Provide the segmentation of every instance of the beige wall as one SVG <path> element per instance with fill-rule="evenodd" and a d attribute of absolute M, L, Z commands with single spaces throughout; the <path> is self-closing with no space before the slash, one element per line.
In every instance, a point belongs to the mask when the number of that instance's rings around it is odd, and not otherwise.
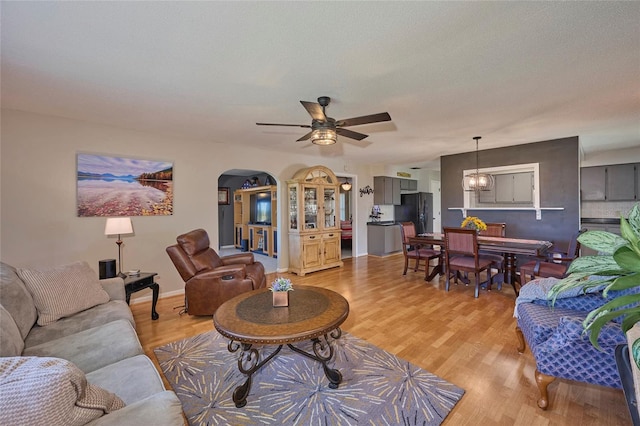
<path fill-rule="evenodd" d="M 183 291 L 183 283 L 165 252 L 165 247 L 173 243 L 178 234 L 201 227 L 209 232 L 212 247 L 218 247 L 218 232 L 217 183 L 219 175 L 230 169 L 250 169 L 267 171 L 282 184 L 302 167 L 323 164 L 338 173 L 346 168 L 342 159 L 286 154 L 148 134 L 78 121 L 7 110 L 2 110 L 1 157 L 0 260 L 18 267 L 47 267 L 84 259 L 97 271 L 99 259 L 117 258 L 115 239 L 103 236 L 105 217 L 76 217 L 76 154 L 80 152 L 169 161 L 174 163 L 174 212 L 173 216 L 132 217 L 135 233 L 133 237 L 123 237 L 123 270 L 138 269 L 157 272 L 162 296 Z M 366 223 L 368 211 L 362 207 L 371 196 L 357 197 L 354 215 L 358 220 L 356 255 L 366 254 Z M 374 185 L 368 168 L 349 164 L 349 173 L 354 175 L 354 191 L 366 185 Z M 280 245 L 279 270 L 288 268 L 288 243 L 285 233 Z M 285 212 L 286 197 L 280 192 L 279 213 Z M 132 297 L 148 299 L 147 291 Z M 279 185 L 279 191 L 284 191 L 284 185 Z"/>

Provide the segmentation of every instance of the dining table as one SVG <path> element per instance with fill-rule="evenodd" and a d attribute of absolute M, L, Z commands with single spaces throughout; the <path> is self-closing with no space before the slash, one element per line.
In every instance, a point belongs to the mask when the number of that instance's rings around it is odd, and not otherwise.
<path fill-rule="evenodd" d="M 542 256 L 554 245 L 548 241 L 516 238 L 498 237 L 493 237 L 478 235 L 477 239 L 479 250 L 503 255 L 505 260 L 504 275 L 495 277 L 499 286 L 503 283 L 511 284 L 517 297 L 519 291 L 516 284 L 521 282 L 517 272 L 517 256 L 520 255 L 537 257 Z M 437 264 L 428 276 L 424 276 L 426 281 L 431 281 L 438 274 L 444 275 L 446 271 L 444 256 L 445 250 L 443 233 L 423 233 L 409 239 L 409 243 L 413 245 L 436 245 L 440 246 L 440 256 Z"/>

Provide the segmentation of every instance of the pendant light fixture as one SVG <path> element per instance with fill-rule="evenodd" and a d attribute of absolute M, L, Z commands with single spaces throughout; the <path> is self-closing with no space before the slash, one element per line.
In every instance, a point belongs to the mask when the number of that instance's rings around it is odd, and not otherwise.
<path fill-rule="evenodd" d="M 341 188 L 345 191 L 349 191 L 352 187 L 352 184 L 348 181 L 350 180 L 346 179 L 344 180 L 346 181 L 341 184 Z"/>
<path fill-rule="evenodd" d="M 494 185 L 494 179 L 493 175 L 479 172 L 478 149 L 478 142 L 481 138 L 479 135 L 473 138 L 476 142 L 476 169 L 475 173 L 468 174 L 464 176 L 462 181 L 462 185 L 465 191 L 488 191 L 492 189 Z"/>

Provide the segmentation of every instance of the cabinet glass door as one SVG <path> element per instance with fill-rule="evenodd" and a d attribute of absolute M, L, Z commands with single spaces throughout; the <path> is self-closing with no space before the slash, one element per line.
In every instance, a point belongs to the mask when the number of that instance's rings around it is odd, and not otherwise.
<path fill-rule="evenodd" d="M 316 187 L 312 187 L 304 186 L 304 207 L 305 229 L 318 229 L 318 191 Z"/>
<path fill-rule="evenodd" d="M 336 208 L 336 189 L 333 187 L 324 187 L 324 221 L 323 225 L 326 228 L 336 227 L 336 219 L 337 215 Z"/>
<path fill-rule="evenodd" d="M 289 185 L 289 217 L 290 229 L 296 230 L 298 225 L 297 223 L 298 219 L 297 185 Z"/>

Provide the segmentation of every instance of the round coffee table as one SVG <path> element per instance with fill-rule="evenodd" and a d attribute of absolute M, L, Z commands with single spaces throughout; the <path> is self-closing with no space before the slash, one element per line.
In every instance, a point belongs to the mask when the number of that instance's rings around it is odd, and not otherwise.
<path fill-rule="evenodd" d="M 347 318 L 349 311 L 349 305 L 346 299 L 336 292 L 322 288 L 307 286 L 296 286 L 294 291 L 289 293 L 289 307 L 273 307 L 271 290 L 267 288 L 259 289 L 239 295 L 222 304 L 216 311 L 213 318 L 214 326 L 219 333 L 230 339 L 228 346 L 230 352 L 242 351 L 238 360 L 238 369 L 247 376 L 246 382 L 236 388 L 232 398 L 238 409 L 246 404 L 246 399 L 250 391 L 253 374 L 268 362 L 286 345 L 295 352 L 320 362 L 329 381 L 329 388 L 337 388 L 342 379 L 342 375 L 338 370 L 329 368 L 327 363 L 333 356 L 334 352 L 331 342 L 341 336 L 340 326 Z M 293 346 L 293 343 L 312 340 L 313 354 Z M 278 344 L 276 349 L 261 360 L 260 349 Z M 252 347 L 259 344 L 260 348 Z"/>

